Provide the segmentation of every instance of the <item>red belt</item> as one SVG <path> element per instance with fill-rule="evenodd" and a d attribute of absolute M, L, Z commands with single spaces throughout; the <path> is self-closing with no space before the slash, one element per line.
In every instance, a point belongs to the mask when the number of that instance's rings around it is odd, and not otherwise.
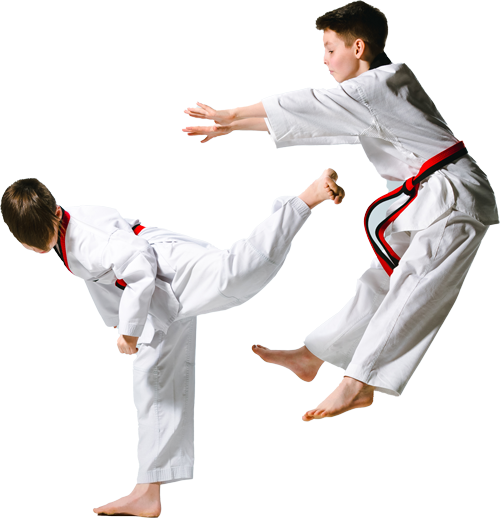
<path fill-rule="evenodd" d="M 127 285 L 127 283 L 122 279 L 117 279 L 115 283 L 115 286 L 122 290 L 124 290 Z M 132 229 L 137 236 L 145 227 L 139 224 L 132 227 Z"/>
<path fill-rule="evenodd" d="M 401 186 L 376 200 L 368 208 L 364 219 L 365 229 L 370 243 L 382 266 L 389 276 L 393 273 L 394 268 L 398 266 L 400 258 L 389 245 L 385 239 L 384 234 L 387 228 L 409 205 L 418 196 L 418 186 L 425 179 L 438 170 L 453 162 L 468 153 L 464 143 L 461 141 L 426 161 L 420 169 L 418 174 L 406 180 Z M 405 195 L 409 198 L 403 204 L 378 224 L 375 230 L 369 228 L 370 219 L 375 208 L 385 201 L 397 198 L 401 195 Z"/>

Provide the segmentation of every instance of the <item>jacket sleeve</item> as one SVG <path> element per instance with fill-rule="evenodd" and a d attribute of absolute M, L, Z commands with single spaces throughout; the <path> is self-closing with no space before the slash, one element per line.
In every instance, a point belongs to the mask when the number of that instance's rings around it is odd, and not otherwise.
<path fill-rule="evenodd" d="M 331 89 L 304 89 L 268 97 L 262 100 L 267 116 L 267 124 L 272 137 L 277 147 L 283 147 L 295 145 L 344 144 L 350 144 L 359 143 L 359 136 L 367 132 L 374 123 L 374 119 L 368 108 L 367 104 L 363 103 L 354 84 Z"/>
<path fill-rule="evenodd" d="M 105 325 L 109 327 L 118 326 L 119 321 L 118 314 L 118 310 L 120 302 L 121 292 L 114 284 L 110 284 L 98 283 L 86 280 L 85 282 L 96 307 L 104 321 Z"/>
<path fill-rule="evenodd" d="M 117 279 L 123 279 L 127 285 L 122 294 L 118 310 L 119 328 L 120 334 L 139 337 L 144 328 L 155 287 L 157 268 L 157 260 L 153 249 L 147 241 L 129 232 L 118 230 L 111 235 L 103 254 L 103 265 L 112 267 Z"/>

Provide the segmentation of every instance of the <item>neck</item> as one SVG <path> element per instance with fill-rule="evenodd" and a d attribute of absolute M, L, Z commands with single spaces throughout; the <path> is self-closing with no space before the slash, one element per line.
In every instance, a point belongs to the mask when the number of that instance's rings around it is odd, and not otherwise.
<path fill-rule="evenodd" d="M 369 61 L 361 60 L 360 60 L 358 72 L 356 75 L 356 77 L 369 70 L 370 70 L 371 64 Z"/>

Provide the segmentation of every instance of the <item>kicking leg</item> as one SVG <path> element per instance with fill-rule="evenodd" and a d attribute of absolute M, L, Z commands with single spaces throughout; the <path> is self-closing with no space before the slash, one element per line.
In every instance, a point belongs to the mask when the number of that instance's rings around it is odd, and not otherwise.
<path fill-rule="evenodd" d="M 292 241 L 311 213 L 311 209 L 323 201 L 332 199 L 339 204 L 344 196 L 342 189 L 335 184 L 336 173 L 329 168 L 298 197 L 284 197 L 276 199 L 272 214 L 256 227 L 246 239 L 239 240 L 226 250 L 222 250 L 194 245 L 190 243 L 177 243 L 167 250 L 159 248 L 160 256 L 164 255 L 168 262 L 177 266 L 171 285 L 181 307 L 178 318 L 188 317 L 227 309 L 244 303 L 263 289 L 277 273 L 283 264 L 290 249 Z"/>

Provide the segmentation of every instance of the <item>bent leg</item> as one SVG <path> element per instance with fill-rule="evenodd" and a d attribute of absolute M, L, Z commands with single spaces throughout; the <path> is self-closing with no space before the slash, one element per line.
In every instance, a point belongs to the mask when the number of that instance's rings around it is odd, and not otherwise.
<path fill-rule="evenodd" d="M 304 381 L 313 381 L 324 360 L 345 369 L 351 361 L 353 354 L 371 319 L 379 307 L 389 288 L 389 277 L 375 258 L 371 266 L 361 277 L 358 281 L 354 297 L 346 304 L 342 310 L 321 325 L 307 336 L 304 342 L 306 346 L 293 350 L 273 350 L 257 345 L 253 345 L 253 352 L 260 356 L 264 361 L 288 368 Z M 409 244 L 409 236 L 405 232 L 392 236 L 391 244 L 398 254 L 403 255 Z"/>
<path fill-rule="evenodd" d="M 302 419 L 306 421 L 337 415 L 352 409 L 370 405 L 373 399 L 373 391 L 378 390 L 394 395 L 400 395 L 449 312 L 457 297 L 466 275 L 487 228 L 475 219 L 456 211 L 452 211 L 425 230 L 415 232 L 408 249 L 391 277 L 389 290 L 367 327 L 346 370 L 344 379 L 337 389 L 331 394 L 315 409 L 307 412 Z"/>
<path fill-rule="evenodd" d="M 373 259 L 371 266 L 358 280 L 354 297 L 336 314 L 321 325 L 307 336 L 304 342 L 309 351 L 319 358 L 346 370 L 352 359 L 353 355 L 371 320 L 379 308 L 388 292 L 390 279 L 377 259 Z M 403 256 L 410 243 L 410 236 L 405 232 L 401 232 L 391 236 L 390 241 L 392 247 L 399 256 Z"/>
<path fill-rule="evenodd" d="M 358 280 L 354 297 L 336 314 L 321 325 L 307 336 L 304 343 L 309 351 L 322 360 L 333 364 L 341 368 L 346 369 L 371 319 L 378 309 L 384 298 L 389 288 L 389 278 L 385 271 L 374 262 L 373 266 L 364 273 Z"/>
<path fill-rule="evenodd" d="M 346 370 L 346 375 L 390 394 L 400 395 L 415 370 L 451 309 L 456 299 L 487 228 L 476 220 L 458 211 L 452 212 L 423 231 L 416 232 L 408 249 L 390 279 L 390 289 L 368 326 Z"/>

